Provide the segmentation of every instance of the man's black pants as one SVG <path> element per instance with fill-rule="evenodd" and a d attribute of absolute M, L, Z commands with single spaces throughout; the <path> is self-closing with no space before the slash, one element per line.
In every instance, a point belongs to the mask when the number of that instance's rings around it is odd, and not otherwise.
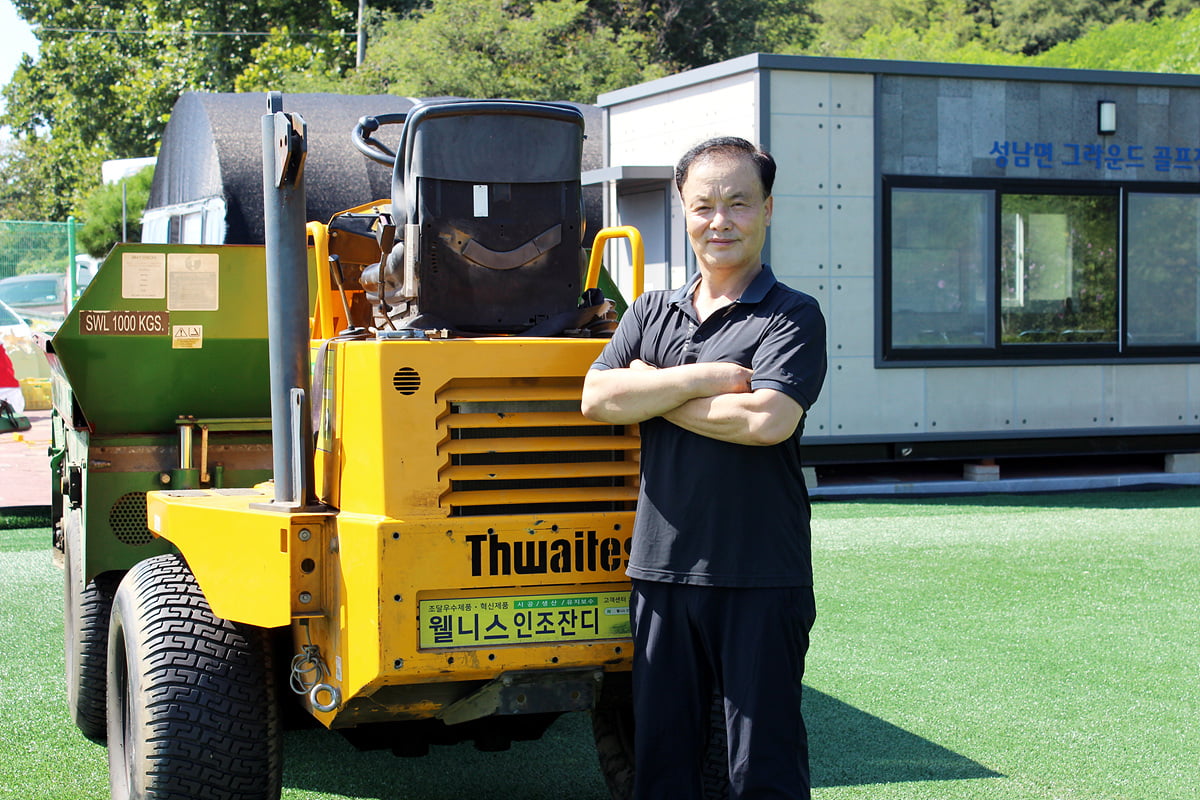
<path fill-rule="evenodd" d="M 634 580 L 630 603 L 635 647 L 633 675 L 635 727 L 635 800 L 699 800 L 703 797 L 701 776 L 714 688 L 724 696 L 729 752 L 730 800 L 808 800 L 810 794 L 807 735 L 800 709 L 802 675 L 815 609 L 812 587 L 750 588 L 707 587 Z"/>

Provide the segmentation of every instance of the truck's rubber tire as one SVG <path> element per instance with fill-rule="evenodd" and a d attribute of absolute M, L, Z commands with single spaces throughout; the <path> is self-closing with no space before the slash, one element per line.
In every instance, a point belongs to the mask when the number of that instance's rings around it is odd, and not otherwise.
<path fill-rule="evenodd" d="M 612 800 L 628 800 L 632 798 L 635 771 L 634 760 L 632 695 L 625 681 L 609 676 L 606 680 L 592 712 L 592 723 L 594 739 L 601 770 Z"/>
<path fill-rule="evenodd" d="M 281 741 L 268 631 L 215 618 L 189 568 L 178 555 L 163 555 L 140 562 L 122 580 L 113 602 L 108 653 L 108 747 L 112 800 L 278 800 L 281 786 Z"/>
<path fill-rule="evenodd" d="M 634 722 L 631 693 L 626 685 L 606 683 L 592 713 L 593 731 L 600 767 L 612 800 L 630 800 L 633 795 L 635 769 L 633 744 Z M 729 796 L 728 773 L 728 757 L 723 702 L 719 695 L 714 695 L 710 716 L 709 739 L 703 767 L 704 797 L 708 800 L 725 800 Z"/>
<path fill-rule="evenodd" d="M 79 583 L 82 572 L 82 535 L 79 509 L 71 509 L 63 518 L 64 574 L 64 632 L 65 678 L 69 711 L 76 726 L 87 739 L 103 744 L 107 734 L 106 711 L 106 669 L 110 611 L 120 576 L 115 573 L 101 574 L 85 584 Z"/>

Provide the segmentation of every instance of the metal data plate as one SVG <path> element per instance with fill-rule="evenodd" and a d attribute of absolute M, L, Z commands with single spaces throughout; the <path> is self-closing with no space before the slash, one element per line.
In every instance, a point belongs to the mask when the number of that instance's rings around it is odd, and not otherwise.
<path fill-rule="evenodd" d="M 420 648 L 425 649 L 502 646 L 507 645 L 560 643 L 629 638 L 629 590 L 606 590 L 601 591 L 565 594 L 541 594 L 424 599 L 420 600 Z"/>

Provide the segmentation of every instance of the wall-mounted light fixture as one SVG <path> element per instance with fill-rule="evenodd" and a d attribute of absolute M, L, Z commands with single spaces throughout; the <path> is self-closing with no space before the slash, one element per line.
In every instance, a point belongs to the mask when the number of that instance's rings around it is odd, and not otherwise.
<path fill-rule="evenodd" d="M 1116 133 L 1116 101 L 1102 100 L 1098 104 L 1098 133 L 1102 135 L 1111 135 Z"/>

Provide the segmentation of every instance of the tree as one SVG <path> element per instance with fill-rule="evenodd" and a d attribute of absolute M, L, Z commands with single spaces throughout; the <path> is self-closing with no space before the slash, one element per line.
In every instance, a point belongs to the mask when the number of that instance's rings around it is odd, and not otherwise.
<path fill-rule="evenodd" d="M 1200 73 L 1200 9 L 1180 19 L 1162 17 L 1152 22 L 1118 22 L 1104 28 L 1097 28 L 1075 41 L 1061 44 L 1035 58 L 1035 63 L 1044 66 L 1089 69 L 1105 69 L 1169 73 Z"/>
<path fill-rule="evenodd" d="M 152 156 L 173 103 L 186 90 L 231 91 L 268 27 L 305 33 L 291 33 L 292 41 L 306 41 L 313 32 L 342 41 L 342 66 L 349 67 L 353 57 L 353 14 L 337 0 L 303 4 L 294 0 L 261 0 L 238 3 L 199 4 L 185 0 L 133 0 L 117 3 L 80 4 L 67 0 L 13 0 L 21 16 L 38 27 L 39 51 L 37 60 L 25 58 L 4 90 L 6 109 L 1 121 L 23 145 L 14 151 L 14 159 L 44 162 L 33 164 L 6 163 L 6 178 L 37 177 L 33 182 L 21 180 L 21 190 L 35 198 L 28 203 L 46 216 L 62 218 L 99 180 L 99 164 L 104 158 Z"/>
<path fill-rule="evenodd" d="M 1196 47 L 1187 39 L 1189 27 L 1183 19 L 1199 4 L 1194 0 L 817 0 L 816 11 L 820 20 L 816 39 L 808 53 L 856 57 L 995 64 L 1038 64 L 1050 66 L 1189 72 L 1194 71 Z"/>
<path fill-rule="evenodd" d="M 1163 5 L 1162 0 L 992 0 L 991 4 L 995 22 L 989 37 L 1004 51 L 1033 55 L 1044 52 L 1057 44 L 1079 38 L 1090 30 L 1120 21 L 1145 21 L 1159 17 Z"/>
<path fill-rule="evenodd" d="M 593 14 L 617 31 L 632 31 L 649 38 L 651 59 L 671 72 L 698 67 L 758 51 L 770 52 L 797 51 L 807 46 L 814 36 L 816 21 L 811 8 L 812 0 L 604 0 L 588 4 Z"/>
<path fill-rule="evenodd" d="M 380 91 L 413 96 L 507 97 L 516 99 L 593 101 L 598 93 L 666 74 L 650 61 L 647 38 L 632 31 L 617 32 L 589 17 L 587 3 L 582 0 L 543 0 L 539 2 L 514 3 L 503 0 L 434 0 L 428 8 L 406 18 L 389 18 L 369 47 L 365 63 L 346 84 L 356 92 Z"/>
<path fill-rule="evenodd" d="M 899 26 L 886 28 L 871 27 L 855 40 L 842 46 L 838 54 L 843 57 L 960 63 L 997 64 L 1025 64 L 1030 61 L 1027 57 L 990 49 L 978 40 L 964 41 L 953 25 L 939 23 L 923 30 L 916 30 Z"/>
<path fill-rule="evenodd" d="M 529 99 L 571 99 L 590 103 L 598 93 L 655 77 L 757 51 L 795 52 L 804 47 L 813 35 L 814 20 L 809 10 L 810 0 L 600 0 L 435 0 L 403 17 L 388 15 L 372 37 L 366 62 L 348 83 L 356 91 L 385 91 L 415 95 L 502 96 Z"/>
<path fill-rule="evenodd" d="M 1160 17 L 1153 21 L 1119 21 L 1107 26 L 1098 26 L 1074 41 L 1060 43 L 1043 53 L 1031 56 L 990 49 L 979 39 L 960 43 L 952 30 L 938 23 L 922 31 L 893 27 L 889 28 L 871 27 L 854 42 L 843 47 L 839 55 L 851 57 L 932 61 L 954 63 L 1003 64 L 1068 68 L 1155 72 L 1200 73 L 1200 9 L 1183 18 Z"/>
<path fill-rule="evenodd" d="M 83 201 L 79 212 L 84 222 L 77 235 L 80 248 L 96 258 L 102 257 L 117 243 L 123 241 L 123 226 L 127 229 L 130 241 L 140 241 L 142 214 L 149 196 L 154 170 L 154 166 L 147 166 L 121 183 L 99 185 Z"/>
<path fill-rule="evenodd" d="M 1056 45 L 1079 38 L 1089 32 L 1120 22 L 1149 22 L 1157 19 L 1182 17 L 1197 6 L 1195 0 L 816 0 L 815 12 L 821 23 L 812 52 L 841 55 L 863 50 L 863 39 L 874 38 L 875 47 L 888 40 L 906 43 L 923 40 L 936 30 L 935 40 L 944 44 L 950 39 L 952 48 L 974 42 L 986 50 L 1030 56 L 1045 52 Z M 975 59 L 984 51 L 976 50 Z"/>
<path fill-rule="evenodd" d="M 933 38 L 944 46 L 957 47 L 980 38 L 981 27 L 971 7 L 979 4 L 958 0 L 816 0 L 815 12 L 820 20 L 812 51 L 825 55 L 852 55 L 869 58 L 862 48 L 864 38 L 871 36 L 876 40 L 875 47 L 883 40 L 910 42 L 923 40 L 934 30 Z"/>
<path fill-rule="evenodd" d="M 43 131 L 35 131 L 25 137 L 11 140 L 0 157 L 0 217 L 12 220 L 62 220 L 72 213 L 73 205 L 69 187 L 98 182 L 101 162 L 106 157 L 96 148 L 83 146 L 72 148 L 62 139 L 51 138 Z"/>
<path fill-rule="evenodd" d="M 343 80 L 344 43 L 337 34 L 312 39 L 304 43 L 295 42 L 286 29 L 272 29 L 267 40 L 252 51 L 250 61 L 234 81 L 234 91 L 247 92 L 278 90 L 286 92 L 319 91 L 337 92 Z"/>

